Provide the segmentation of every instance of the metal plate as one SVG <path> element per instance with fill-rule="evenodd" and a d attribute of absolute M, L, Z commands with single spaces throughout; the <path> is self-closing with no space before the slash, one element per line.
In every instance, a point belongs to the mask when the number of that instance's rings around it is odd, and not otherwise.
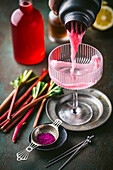
<path fill-rule="evenodd" d="M 81 101 L 83 100 L 83 96 L 86 96 L 85 99 L 92 108 L 93 110 L 93 116 L 91 120 L 85 124 L 83 125 L 70 125 L 64 122 L 63 121 L 62 126 L 66 129 L 74 131 L 84 131 L 93 129 L 98 127 L 104 123 L 108 120 L 111 114 L 112 110 L 112 106 L 110 101 L 107 96 L 98 90 L 91 88 L 83 90 L 81 90 L 79 92 L 79 100 Z M 57 105 L 61 98 L 68 94 L 69 99 L 70 97 L 70 91 L 68 90 L 64 90 L 64 95 L 57 97 L 49 98 L 46 104 L 46 113 L 50 120 L 53 121 L 59 118 L 58 113 L 58 107 Z"/>

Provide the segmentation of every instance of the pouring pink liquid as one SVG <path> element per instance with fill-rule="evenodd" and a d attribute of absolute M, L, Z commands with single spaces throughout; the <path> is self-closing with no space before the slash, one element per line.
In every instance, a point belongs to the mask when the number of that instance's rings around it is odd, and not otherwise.
<path fill-rule="evenodd" d="M 65 53 L 64 58 L 66 58 L 65 55 L 70 58 L 68 59 L 70 60 L 63 60 L 62 55 L 60 60 L 54 58 L 51 62 L 51 66 L 55 69 L 53 70 L 57 70 L 58 74 L 62 74 L 57 77 L 61 78 L 57 80 L 54 76 L 52 78 L 58 85 L 64 88 L 72 89 L 76 88 L 77 89 L 82 89 L 87 88 L 96 83 L 95 78 L 92 77 L 91 82 L 88 78 L 89 78 L 87 75 L 92 72 L 93 72 L 99 68 L 100 62 L 99 58 L 96 53 L 90 53 L 91 55 L 89 59 L 89 55 L 86 52 L 86 50 L 85 51 L 78 48 L 82 41 L 83 36 L 85 33 L 82 28 L 83 28 L 81 24 L 79 28 L 76 22 L 74 26 L 74 24 L 72 23 L 74 22 L 71 22 L 71 28 L 68 32 L 68 35 L 70 39 L 71 49 L 71 56 L 66 54 Z M 76 57 L 77 51 L 79 54 L 79 60 L 76 59 L 77 55 Z M 66 76 L 66 80 L 63 75 L 64 73 Z M 86 78 L 88 79 L 84 78 L 84 77 L 88 77 Z M 84 48 L 86 49 L 86 47 Z M 79 51 L 77 50 L 79 49 Z M 81 82 L 80 80 L 81 78 Z"/>
<path fill-rule="evenodd" d="M 73 22 L 71 22 L 71 30 L 69 31 L 68 29 L 67 32 L 68 36 L 70 40 L 71 48 L 71 55 L 72 67 L 70 71 L 72 76 L 74 75 L 74 70 L 76 66 L 75 58 L 77 53 L 78 49 L 79 46 L 82 41 L 83 36 L 85 33 L 85 31 L 82 31 L 82 25 L 80 25 L 80 33 L 79 35 L 78 28 L 78 24 L 79 23 L 75 22 L 75 26 Z"/>

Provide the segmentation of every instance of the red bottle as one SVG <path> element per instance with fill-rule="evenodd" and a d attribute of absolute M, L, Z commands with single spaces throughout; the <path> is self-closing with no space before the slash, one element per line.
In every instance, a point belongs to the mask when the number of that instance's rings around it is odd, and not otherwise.
<path fill-rule="evenodd" d="M 14 56 L 15 60 L 20 63 L 26 65 L 31 65 L 39 63 L 44 59 L 45 55 L 44 35 L 44 30 L 43 19 L 41 13 L 36 9 L 34 9 L 32 4 L 31 0 L 27 1 L 28 0 L 19 0 L 19 4 L 20 8 L 15 10 L 11 16 L 11 23 L 12 39 Z"/>

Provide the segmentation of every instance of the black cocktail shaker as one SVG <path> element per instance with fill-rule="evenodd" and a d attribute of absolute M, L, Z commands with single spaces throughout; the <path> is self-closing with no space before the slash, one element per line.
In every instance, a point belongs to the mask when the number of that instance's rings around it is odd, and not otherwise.
<path fill-rule="evenodd" d="M 59 17 L 62 22 L 67 28 L 68 30 L 68 24 L 66 24 L 72 21 L 79 22 L 79 23 L 83 23 L 83 24 L 86 28 L 86 29 L 91 26 L 94 22 L 99 11 L 101 6 L 101 0 L 63 0 L 59 8 Z"/>

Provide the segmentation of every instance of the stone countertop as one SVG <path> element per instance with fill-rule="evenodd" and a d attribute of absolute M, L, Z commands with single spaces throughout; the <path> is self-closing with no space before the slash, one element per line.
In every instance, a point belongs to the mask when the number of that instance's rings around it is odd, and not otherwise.
<path fill-rule="evenodd" d="M 85 139 L 87 135 L 95 134 L 95 137 L 91 145 L 90 145 L 78 154 L 64 169 L 66 170 L 70 169 L 71 170 L 112 170 L 113 168 L 113 118 L 112 113 L 110 117 L 106 123 L 99 127 L 89 131 L 77 132 L 79 131 L 71 131 L 67 130 L 68 138 L 65 144 L 59 149 L 47 152 L 34 150 L 27 161 L 19 162 L 16 161 L 16 153 L 21 150 L 25 148 L 28 144 L 28 136 L 32 129 L 33 122 L 35 118 L 33 114 L 27 124 L 24 126 L 19 135 L 18 141 L 14 144 L 11 140 L 13 134 L 14 128 L 9 133 L 5 134 L 0 131 L 0 170 L 16 170 L 14 169 L 22 170 L 43 170 L 48 161 L 59 154 L 63 152 L 67 149 Z M 29 66 L 22 65 L 16 62 L 13 57 L 11 37 L 10 22 L 10 18 L 11 14 L 18 6 L 18 1 L 5 0 L 0 2 L 0 104 L 5 99 L 12 90 L 12 86 L 8 85 L 10 81 L 15 79 L 21 73 L 26 69 L 32 69 L 39 76 L 42 70 L 42 69 L 48 67 L 47 63 L 48 57 L 49 52 L 54 48 L 60 44 L 56 43 L 52 43 L 48 38 L 48 14 L 50 10 L 48 6 L 48 0 L 43 0 L 34 1 L 34 7 L 40 10 L 43 16 L 44 20 L 45 38 L 46 56 L 44 60 L 40 64 Z M 102 53 L 104 62 L 104 71 L 101 80 L 93 87 L 99 90 L 106 94 L 112 103 L 113 101 L 113 28 L 109 30 L 102 32 L 89 28 L 86 33 L 83 39 L 83 43 L 87 43 L 95 47 Z M 40 118 L 39 124 L 50 122 L 50 121 L 45 112 L 44 109 L 42 115 Z M 47 169 L 53 169 L 57 170 L 64 162 L 68 158 L 66 158 Z"/>

